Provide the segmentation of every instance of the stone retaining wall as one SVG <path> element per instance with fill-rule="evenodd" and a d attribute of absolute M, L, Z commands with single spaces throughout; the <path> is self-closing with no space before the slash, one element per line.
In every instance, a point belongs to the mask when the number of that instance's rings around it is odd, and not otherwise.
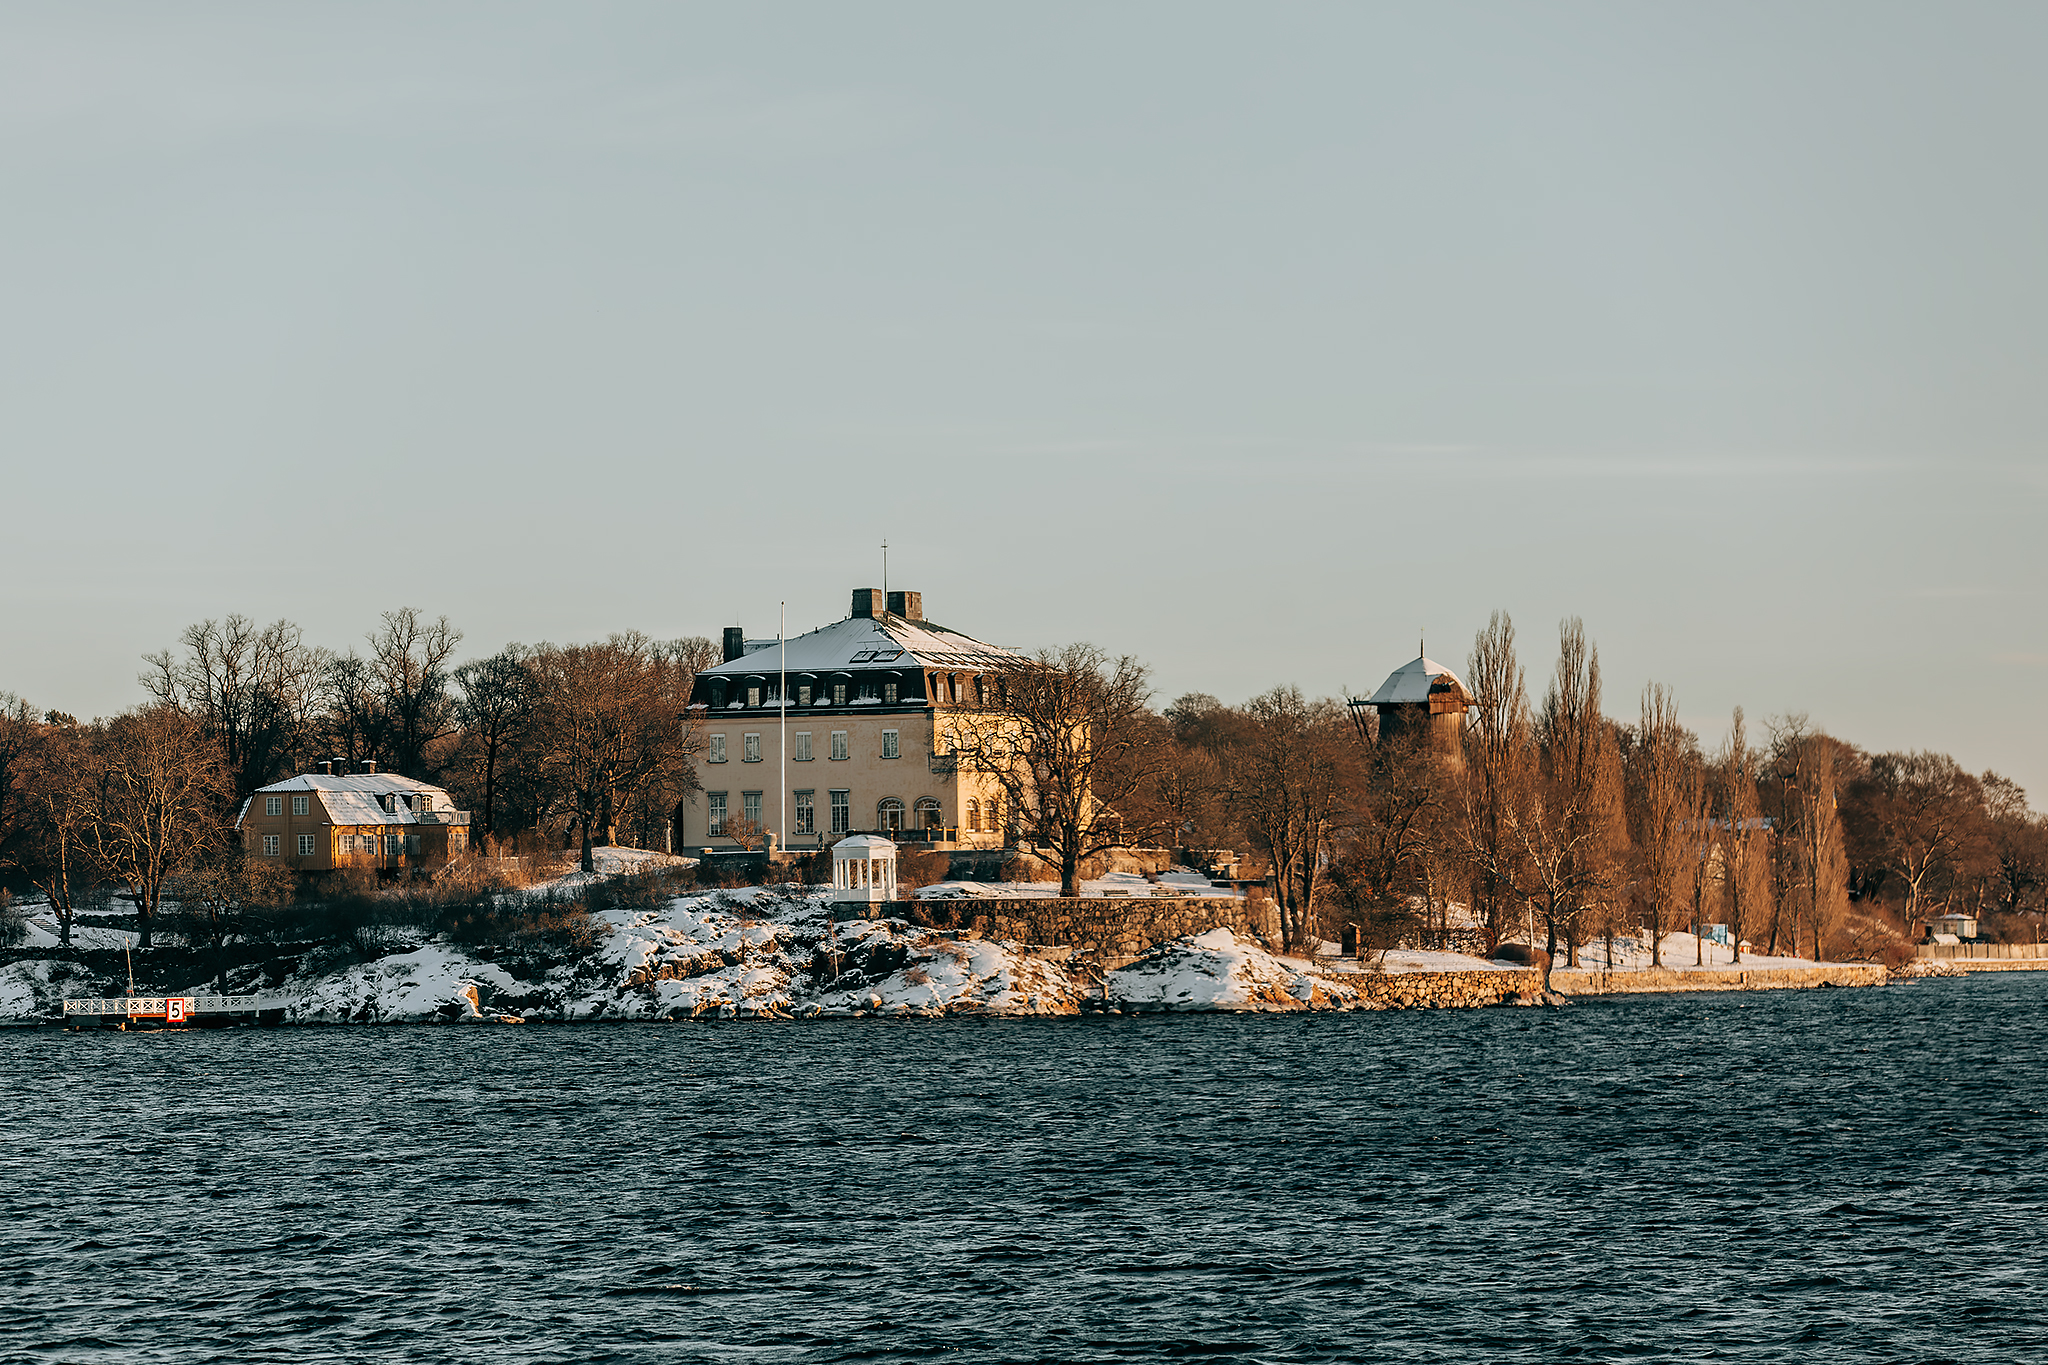
<path fill-rule="evenodd" d="M 1825 964 L 1802 968 L 1751 968 L 1735 967 L 1677 970 L 1665 968 L 1609 971 L 1557 969 L 1551 973 L 1551 989 L 1563 995 L 1584 995 L 1805 988 L 1821 986 L 1872 986 L 1886 983 L 1888 971 L 1880 964 Z"/>
<path fill-rule="evenodd" d="M 1357 989 L 1368 1008 L 1471 1008 L 1500 1005 L 1511 995 L 1532 1003 L 1542 996 L 1541 973 L 1532 969 L 1507 971 L 1359 973 L 1330 978 Z"/>

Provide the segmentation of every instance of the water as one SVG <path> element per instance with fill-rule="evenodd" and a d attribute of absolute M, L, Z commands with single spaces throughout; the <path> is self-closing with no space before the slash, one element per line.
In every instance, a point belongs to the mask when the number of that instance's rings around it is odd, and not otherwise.
<path fill-rule="evenodd" d="M 466 1029 L 239 1031 L 179 1036 L 0 1033 L 0 1361 L 824 1361 L 1439 1360 L 2019 1361 L 2048 1359 L 2048 1158 L 2042 1109 L 2048 975 L 2010 974 L 1892 988 L 1579 1002 L 1567 1009 L 1311 1016 Z"/>

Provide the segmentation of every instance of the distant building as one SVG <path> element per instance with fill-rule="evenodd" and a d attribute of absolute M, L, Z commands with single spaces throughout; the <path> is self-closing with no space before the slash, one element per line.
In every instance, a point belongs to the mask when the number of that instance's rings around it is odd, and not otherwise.
<path fill-rule="evenodd" d="M 1350 700 L 1355 717 L 1369 706 L 1377 714 L 1379 735 L 1383 741 L 1409 735 L 1419 736 L 1448 761 L 1459 766 L 1463 761 L 1462 737 L 1467 712 L 1477 701 L 1452 670 L 1418 653 L 1417 658 L 1395 670 L 1369 698 Z"/>
<path fill-rule="evenodd" d="M 699 774 L 703 789 L 684 803 L 677 843 L 683 849 L 736 847 L 735 833 L 775 834 L 779 848 L 820 848 L 857 832 L 958 847 L 1002 847 L 1007 823 L 1000 788 L 992 779 L 962 769 L 942 739 L 945 710 L 980 705 L 993 697 L 999 674 L 1029 662 L 1016 653 L 925 620 L 921 593 L 854 589 L 849 617 L 788 640 L 779 653 L 775 639 L 747 639 L 739 627 L 726 629 L 722 663 L 699 673 L 691 700 L 704 732 Z M 780 679 L 787 671 L 788 790 L 782 791 Z M 788 829 L 779 828 L 786 794 Z"/>
<path fill-rule="evenodd" d="M 1974 942 L 1980 935 L 1979 921 L 1976 916 L 1962 913 L 1949 913 L 1922 922 L 1923 940 L 1929 942 L 1947 944 Z"/>
<path fill-rule="evenodd" d="M 386 871 L 436 866 L 466 852 L 469 812 L 458 810 L 445 790 L 410 778 L 377 772 L 371 762 L 358 774 L 334 774 L 331 763 L 322 763 L 320 772 L 304 774 L 258 789 L 243 805 L 235 823 L 247 851 L 296 870 L 311 872 L 357 867 Z"/>

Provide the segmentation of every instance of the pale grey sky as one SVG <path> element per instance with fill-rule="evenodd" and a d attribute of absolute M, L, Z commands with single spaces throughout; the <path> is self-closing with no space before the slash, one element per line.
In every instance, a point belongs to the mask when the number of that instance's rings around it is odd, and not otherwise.
<path fill-rule="evenodd" d="M 1869 748 L 1933 747 L 2018 777 L 2047 809 L 2048 235 L 2048 10 L 2036 5 L 1832 5 L 206 5 L 0 5 L 0 688 L 86 715 L 136 702 L 138 658 L 204 615 L 288 616 L 342 648 L 401 603 L 452 617 L 479 653 L 513 640 L 772 631 L 779 598 L 798 629 L 840 616 L 890 540 L 892 585 L 922 589 L 934 620 L 1019 648 L 1086 639 L 1152 662 L 1162 694 L 1373 687 L 1428 630 L 1431 655 L 1458 665 L 1490 609 L 1512 611 L 1537 691 L 1563 615 L 1581 614 L 1604 654 L 1611 712 L 1631 715 L 1644 680 L 1667 682 L 1710 742 L 1738 702 L 1756 719 L 1790 710 Z"/>

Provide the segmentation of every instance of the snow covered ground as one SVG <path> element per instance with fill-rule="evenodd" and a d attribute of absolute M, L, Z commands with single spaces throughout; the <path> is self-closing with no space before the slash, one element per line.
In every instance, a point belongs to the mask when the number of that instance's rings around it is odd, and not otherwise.
<path fill-rule="evenodd" d="M 1156 884 L 1139 874 L 1111 873 L 1101 878 L 1080 881 L 1079 893 L 1086 897 L 1102 896 L 1113 897 L 1190 896 L 1221 897 L 1241 895 L 1233 888 L 1213 886 L 1208 876 L 1183 868 L 1178 868 L 1159 874 Z M 1048 898 L 1059 896 L 1058 882 L 984 882 L 952 880 L 930 884 L 908 893 L 919 899 Z"/>
<path fill-rule="evenodd" d="M 1661 937 L 1661 967 L 1679 971 L 1738 966 L 1746 968 L 1812 967 L 1818 964 L 1812 959 L 1744 951 L 1739 964 L 1735 963 L 1733 950 L 1710 939 L 1703 941 L 1689 932 L 1672 932 Z M 1640 970 L 1652 967 L 1650 948 L 1642 938 L 1616 937 L 1610 962 L 1608 940 L 1602 939 L 1580 945 L 1579 970 Z M 1565 971 L 1566 951 L 1560 946 L 1554 970 Z"/>

